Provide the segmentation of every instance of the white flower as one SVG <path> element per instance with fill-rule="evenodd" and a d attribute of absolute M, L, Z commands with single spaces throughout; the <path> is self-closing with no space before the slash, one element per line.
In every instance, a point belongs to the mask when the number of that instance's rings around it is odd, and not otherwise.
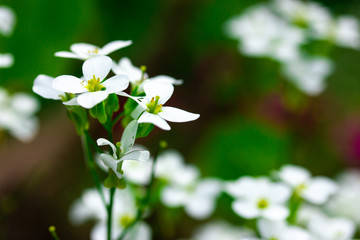
<path fill-rule="evenodd" d="M 173 85 L 168 83 L 156 82 L 149 81 L 143 85 L 145 97 L 131 97 L 136 101 L 137 101 L 142 108 L 142 113 L 138 120 L 139 123 L 151 123 L 155 125 L 164 130 L 169 130 L 171 129 L 169 125 L 166 121 L 175 122 L 186 122 L 196 120 L 201 115 L 188 112 L 177 108 L 171 107 L 163 106 L 168 100 L 171 96 L 174 89 Z"/>
<path fill-rule="evenodd" d="M 320 217 L 318 216 L 311 219 L 308 225 L 309 231 L 314 235 L 316 240 L 324 240 L 322 239 L 331 240 L 347 240 L 352 239 L 356 231 L 355 224 L 351 221 L 347 219 L 343 218 L 332 218 Z"/>
<path fill-rule="evenodd" d="M 305 230 L 299 227 L 295 226 L 289 226 L 286 222 L 282 221 L 270 221 L 265 219 L 261 219 L 259 220 L 258 220 L 257 224 L 260 234 L 263 239 L 272 240 L 274 239 L 279 240 L 310 240 L 312 239 L 310 234 Z"/>
<path fill-rule="evenodd" d="M 272 3 L 274 3 L 274 8 L 279 14 L 290 22 L 297 25 L 301 27 L 307 27 L 312 28 L 316 24 L 323 24 L 328 22 L 332 17 L 328 10 L 322 6 L 316 3 L 310 1 L 306 2 L 295 0 L 276 0 Z"/>
<path fill-rule="evenodd" d="M 299 55 L 299 47 L 304 41 L 304 34 L 300 29 L 293 27 L 271 12 L 269 8 L 265 5 L 258 5 L 245 11 L 245 13 L 230 20 L 226 26 L 229 35 L 242 41 L 239 48 L 242 53 L 249 56 L 262 57 L 271 57 L 280 61 L 286 61 L 295 58 Z"/>
<path fill-rule="evenodd" d="M 331 19 L 327 22 L 321 22 L 314 25 L 313 33 L 313 37 L 320 39 L 327 40 L 336 44 L 343 47 L 358 49 L 360 48 L 360 40 L 359 23 L 358 19 L 351 16 L 341 16 L 336 20 Z"/>
<path fill-rule="evenodd" d="M 7 68 L 12 66 L 14 61 L 12 54 L 6 53 L 8 54 L 0 54 L 0 68 Z"/>
<path fill-rule="evenodd" d="M 215 201 L 221 190 L 221 184 L 219 180 L 215 179 L 207 178 L 209 179 L 204 179 L 195 181 L 186 185 L 180 185 L 172 184 L 164 187 L 161 194 L 161 199 L 164 204 L 169 207 L 175 207 L 184 206 L 186 212 L 190 216 L 196 219 L 204 219 L 210 216 L 213 212 L 215 208 Z"/>
<path fill-rule="evenodd" d="M 155 76 L 157 77 L 148 78 L 148 75 L 141 70 L 141 69 L 134 66 L 132 64 L 129 58 L 125 57 L 124 57 L 120 59 L 118 64 L 114 63 L 112 69 L 115 74 L 120 74 L 128 76 L 132 85 L 138 85 L 141 90 L 144 82 L 149 81 L 155 81 L 169 83 L 175 85 L 179 85 L 183 83 L 183 81 L 181 80 L 177 80 L 169 76 L 163 75 Z"/>
<path fill-rule="evenodd" d="M 113 155 L 107 154 L 100 154 L 100 158 L 107 167 L 113 170 L 113 171 L 119 179 L 123 176 L 120 170 L 121 165 L 120 163 L 126 160 L 132 160 L 137 161 L 144 162 L 148 160 L 150 156 L 149 152 L 145 150 L 131 150 L 135 140 L 138 125 L 135 119 L 129 123 L 125 129 L 120 142 L 120 147 L 118 148 L 112 143 L 108 140 L 100 137 L 97 141 L 98 146 L 103 146 L 107 145 L 111 147 L 113 152 Z"/>
<path fill-rule="evenodd" d="M 83 107 L 89 109 L 93 107 L 107 98 L 109 94 L 122 92 L 124 90 L 128 87 L 129 81 L 127 77 L 123 75 L 116 75 L 106 80 L 104 79 L 110 71 L 112 65 L 112 61 L 109 57 L 105 56 L 98 56 L 89 59 L 85 61 L 82 68 L 84 77 L 85 80 L 72 76 L 68 75 L 64 75 L 57 77 L 53 80 L 53 88 L 59 91 L 75 94 L 79 94 L 77 98 L 78 104 Z"/>
<path fill-rule="evenodd" d="M 29 141 L 33 139 L 38 129 L 38 120 L 34 115 L 39 109 L 39 104 L 37 100 L 33 97 L 27 94 L 23 93 L 17 93 L 12 96 L 8 96 L 5 90 L 1 90 L 0 105 L 0 127 L 9 131 L 11 135 L 20 140 L 25 142 Z"/>
<path fill-rule="evenodd" d="M 236 214 L 247 219 L 251 219 L 259 217 L 264 217 L 270 220 L 284 220 L 289 215 L 289 211 L 285 204 L 288 199 L 289 199 L 291 192 L 287 186 L 280 183 L 276 183 L 270 182 L 270 180 L 266 178 L 260 178 L 242 177 L 236 181 L 228 183 L 226 187 L 226 191 L 235 198 L 232 207 Z"/>
<path fill-rule="evenodd" d="M 114 41 L 107 44 L 103 47 L 101 48 L 97 46 L 91 44 L 85 43 L 78 43 L 72 44 L 70 48 L 71 52 L 62 51 L 58 52 L 55 53 L 55 56 L 67 58 L 73 58 L 78 59 L 85 60 L 92 57 L 100 55 L 107 55 L 117 50 L 128 46 L 132 44 L 132 41 L 123 41 L 117 40 L 119 41 Z"/>
<path fill-rule="evenodd" d="M 38 75 L 34 81 L 33 87 L 32 88 L 33 92 L 34 92 L 40 96 L 47 99 L 60 100 L 67 99 L 66 94 L 66 93 L 53 88 L 53 82 L 54 78 L 46 75 L 41 74 L 39 75 Z M 76 97 L 73 98 L 65 102 L 63 102 L 63 104 L 68 105 L 78 105 Z"/>
<path fill-rule="evenodd" d="M 245 228 L 237 226 L 231 225 L 231 224 L 221 220 L 215 220 L 210 222 L 209 222 L 197 228 L 192 238 L 190 239 L 199 240 L 233 240 L 250 239 L 254 239 L 255 235 L 255 234 L 252 230 Z"/>
<path fill-rule="evenodd" d="M 339 189 L 338 193 L 334 195 L 326 205 L 326 208 L 332 215 L 345 217 L 352 220 L 360 227 L 360 203 L 359 205 L 360 199 L 360 170 L 351 169 L 353 170 L 348 170 L 340 175 L 338 179 Z"/>
<path fill-rule="evenodd" d="M 326 85 L 325 81 L 327 77 L 331 74 L 333 70 L 333 66 L 332 62 L 328 59 L 319 57 L 313 58 L 300 57 L 296 59 L 291 60 L 285 63 L 282 70 L 284 75 L 293 83 L 303 92 L 309 95 L 317 95 L 323 92 Z"/>
<path fill-rule="evenodd" d="M 338 188 L 336 184 L 331 179 L 324 177 L 316 177 L 312 178 L 310 172 L 304 168 L 298 166 L 290 165 L 284 165 L 280 170 L 278 174 L 279 178 L 285 183 L 292 187 L 294 191 L 298 196 L 303 198 L 311 203 L 316 204 L 322 204 L 326 202 L 332 194 L 336 193 Z"/>
<path fill-rule="evenodd" d="M 106 238 L 107 211 L 103 205 L 100 195 L 95 189 L 91 189 L 85 191 L 80 199 L 73 204 L 70 210 L 69 217 L 71 222 L 76 225 L 81 224 L 90 219 L 96 220 L 96 224 L 92 230 L 90 239 L 95 240 L 102 240 Z M 117 190 L 114 196 L 113 202 L 112 227 L 111 239 L 114 239 L 120 235 L 124 228 L 136 218 L 137 210 L 135 200 L 128 188 L 123 190 Z M 151 230 L 147 224 L 143 222 L 140 222 L 132 228 L 125 239 L 147 240 L 151 239 Z M 103 187 L 104 194 L 107 202 L 108 202 L 109 190 Z"/>
<path fill-rule="evenodd" d="M 13 11 L 13 10 L 8 7 L 4 6 L 1 6 L 0 9 L 0 33 L 6 36 L 8 36 L 12 33 L 15 23 L 15 15 Z"/>

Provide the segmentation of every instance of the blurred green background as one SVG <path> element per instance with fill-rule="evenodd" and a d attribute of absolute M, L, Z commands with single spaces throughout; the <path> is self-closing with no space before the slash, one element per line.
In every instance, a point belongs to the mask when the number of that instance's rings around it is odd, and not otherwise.
<path fill-rule="evenodd" d="M 282 103 L 280 88 L 279 65 L 268 59 L 255 59 L 244 57 L 237 51 L 237 42 L 227 37 L 224 32 L 224 22 L 247 7 L 261 1 L 247 0 L 159 0 L 137 1 L 93 0 L 65 0 L 59 1 L 37 0 L 8 0 L 1 3 L 12 8 L 17 16 L 17 22 L 13 36 L 1 39 L 1 52 L 11 52 L 15 58 L 14 67 L 0 70 L 0 84 L 12 92 L 19 91 L 31 92 L 33 81 L 38 74 L 46 74 L 54 77 L 63 74 L 81 75 L 81 61 L 54 57 L 55 51 L 68 50 L 72 43 L 85 42 L 101 46 L 113 40 L 133 40 L 133 45 L 112 54 L 113 59 L 119 59 L 123 56 L 129 57 L 136 66 L 146 65 L 150 76 L 164 74 L 184 80 L 184 85 L 177 87 L 170 105 L 201 114 L 200 120 L 183 124 L 171 124 L 172 131 L 166 132 L 157 129 L 139 142 L 153 150 L 159 140 L 165 139 L 171 148 L 179 150 L 188 161 L 199 166 L 204 176 L 213 176 L 225 179 L 235 179 L 241 176 L 266 174 L 286 163 L 295 163 L 308 167 L 313 173 L 332 176 L 347 166 L 358 167 L 360 163 L 360 63 L 360 52 L 337 48 L 333 53 L 336 67 L 334 74 L 328 79 L 328 87 L 320 97 L 309 98 L 306 106 L 297 110 L 289 109 Z M 67 219 L 68 209 L 73 200 L 81 195 L 82 189 L 93 186 L 83 160 L 80 142 L 60 102 L 40 99 L 42 107 L 40 114 L 41 127 L 38 137 L 28 146 L 13 140 L 0 147 L 0 161 L 2 171 L 8 173 L 0 179 L 0 239 L 51 239 L 47 229 L 54 224 L 61 239 L 88 239 L 91 223 L 78 227 L 71 226 Z M 155 239 L 176 239 L 169 236 L 186 237 L 190 235 L 195 222 L 184 215 L 182 210 L 162 214 L 159 206 L 160 212 L 150 219 Z M 360 2 L 355 0 L 341 1 L 320 1 L 335 14 L 350 14 L 360 17 Z M 229 200 L 225 196 L 220 201 L 214 218 L 223 216 L 239 221 L 230 209 Z M 160 228 L 161 222 L 178 214 L 179 223 L 166 230 Z M 94 136 L 103 136 L 103 129 L 91 129 Z"/>

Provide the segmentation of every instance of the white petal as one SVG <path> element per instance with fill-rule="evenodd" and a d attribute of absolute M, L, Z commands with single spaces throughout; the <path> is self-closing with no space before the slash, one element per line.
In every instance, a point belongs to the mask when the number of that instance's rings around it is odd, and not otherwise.
<path fill-rule="evenodd" d="M 284 220 L 288 217 L 289 213 L 289 212 L 288 208 L 282 205 L 271 204 L 269 207 L 264 210 L 263 209 L 262 215 L 266 218 L 270 220 L 276 221 L 280 221 Z"/>
<path fill-rule="evenodd" d="M 120 146 L 122 154 L 123 153 L 125 153 L 129 152 L 134 144 L 136 137 L 138 127 L 138 123 L 137 120 L 133 120 L 125 128 L 121 138 L 121 146 Z"/>
<path fill-rule="evenodd" d="M 60 57 L 67 58 L 82 59 L 83 59 L 82 57 L 72 52 L 62 51 L 58 51 L 60 52 L 56 52 L 55 55 L 55 56 Z"/>
<path fill-rule="evenodd" d="M 114 41 L 107 44 L 101 49 L 101 53 L 106 55 L 111 53 L 117 50 L 128 46 L 132 44 L 132 41 L 130 40 L 126 41 L 122 41 L 118 40 L 119 41 Z"/>
<path fill-rule="evenodd" d="M 145 111 L 140 117 L 138 120 L 138 123 L 151 123 L 155 125 L 164 130 L 169 130 L 171 129 L 167 122 L 159 116 L 154 114 L 151 114 Z"/>
<path fill-rule="evenodd" d="M 79 105 L 77 101 L 77 97 L 75 97 L 70 100 L 66 102 L 63 102 L 64 105 L 71 106 L 78 106 Z"/>
<path fill-rule="evenodd" d="M 52 83 L 54 78 L 46 75 L 41 75 L 43 74 L 39 75 L 38 75 L 34 81 L 34 84 L 32 90 L 37 94 L 44 98 L 57 100 L 61 99 L 60 95 L 64 95 L 64 92 L 60 91 L 57 90 L 52 87 Z"/>
<path fill-rule="evenodd" d="M 166 120 L 172 122 L 186 122 L 195 120 L 199 118 L 201 116 L 198 114 L 196 114 L 185 111 L 177 108 L 171 107 L 162 107 L 160 112 L 159 115 Z"/>
<path fill-rule="evenodd" d="M 291 186 L 294 187 L 298 186 L 298 185 L 306 183 L 310 178 L 311 176 L 309 172 L 309 171 L 304 168 L 298 166 L 292 165 L 285 165 L 280 169 L 279 174 L 280 179 Z"/>
<path fill-rule="evenodd" d="M 95 52 L 95 50 L 99 50 L 99 47 L 96 46 L 91 44 L 85 43 L 74 43 L 76 44 L 72 44 L 70 48 L 72 52 L 76 53 L 81 59 L 85 59 L 84 60 L 90 56 L 90 54 Z"/>
<path fill-rule="evenodd" d="M 140 222 L 132 228 L 131 229 L 124 239 L 125 240 L 151 240 L 152 238 L 152 231 L 150 226 L 144 222 Z"/>
<path fill-rule="evenodd" d="M 256 207 L 254 203 L 250 202 L 242 201 L 239 200 L 232 203 L 232 208 L 235 212 L 237 214 L 242 217 L 247 219 L 251 219 L 256 217 L 259 216 L 260 212 Z"/>
<path fill-rule="evenodd" d="M 174 89 L 173 85 L 166 83 L 156 82 L 148 81 L 143 86 L 146 97 L 149 101 L 157 96 L 159 96 L 160 97 L 159 102 L 159 104 L 163 104 L 166 103 L 173 93 Z"/>
<path fill-rule="evenodd" d="M 104 100 L 108 97 L 108 92 L 104 91 L 99 91 L 95 92 L 88 92 L 80 94 L 77 99 L 79 105 L 85 108 L 89 109 L 93 107 Z"/>
<path fill-rule="evenodd" d="M 13 65 L 14 59 L 12 55 L 13 54 L 0 54 L 0 68 L 4 68 L 11 67 Z"/>
<path fill-rule="evenodd" d="M 108 140 L 104 138 L 101 138 L 97 139 L 97 144 L 98 146 L 102 146 L 109 145 L 112 149 L 113 153 L 113 157 L 116 159 L 117 159 L 117 155 L 116 154 L 117 150 L 115 145 L 111 142 Z"/>
<path fill-rule="evenodd" d="M 128 87 L 129 83 L 129 80 L 127 76 L 123 75 L 117 75 L 108 79 L 102 83 L 104 87 L 105 87 L 107 92 L 112 93 L 120 92 L 124 90 Z"/>
<path fill-rule="evenodd" d="M 337 190 L 337 185 L 331 180 L 327 178 L 323 177 L 315 177 L 311 182 L 308 187 L 304 190 L 303 195 L 304 198 L 310 202 L 316 204 L 322 204 L 326 202 L 330 196 L 330 195 L 334 194 Z"/>
<path fill-rule="evenodd" d="M 147 80 L 149 81 L 165 83 L 169 83 L 173 85 L 181 85 L 183 82 L 183 80 L 178 80 L 166 75 L 161 75 L 153 77 Z"/>
<path fill-rule="evenodd" d="M 57 90 L 60 91 L 70 93 L 81 93 L 89 91 L 84 87 L 84 81 L 76 77 L 69 75 L 61 75 L 63 76 L 56 77 L 53 81 L 52 87 Z"/>
<path fill-rule="evenodd" d="M 120 162 L 121 161 L 114 159 L 114 157 L 113 156 L 106 154 L 102 154 L 101 153 L 100 158 L 107 167 L 113 170 L 113 171 L 120 180 L 122 178 L 122 174 L 117 171 L 118 162 L 119 164 Z"/>
<path fill-rule="evenodd" d="M 90 240 L 101 240 L 105 239 L 107 233 L 107 229 L 106 222 L 99 222 L 92 228 L 90 236 Z"/>
<path fill-rule="evenodd" d="M 171 207 L 175 207 L 183 205 L 185 203 L 186 203 L 188 196 L 187 192 L 182 188 L 178 188 L 174 186 L 165 186 L 161 194 L 161 199 L 163 203 L 167 206 Z"/>
<path fill-rule="evenodd" d="M 41 107 L 39 106 L 39 102 L 32 96 L 28 94 L 22 93 L 17 93 L 13 95 L 11 100 L 10 107 L 18 113 L 22 115 L 23 116 L 30 116 L 40 109 L 39 108 Z"/>
<path fill-rule="evenodd" d="M 203 219 L 207 218 L 214 212 L 215 206 L 214 200 L 210 198 L 202 197 L 195 197 L 197 198 L 192 198 L 185 206 L 185 211 L 192 217 L 196 219 Z"/>
<path fill-rule="evenodd" d="M 93 78 L 94 74 L 96 78 L 100 78 L 100 81 L 105 80 L 103 79 L 107 76 L 111 69 L 112 65 L 112 61 L 110 57 L 100 55 L 100 56 L 93 57 L 85 61 L 82 68 L 84 77 L 87 81 Z"/>
<path fill-rule="evenodd" d="M 121 58 L 118 64 L 114 63 L 112 69 L 115 74 L 122 74 L 128 76 L 131 82 L 135 83 L 137 81 L 141 80 L 142 71 L 138 68 L 132 65 L 132 64 L 129 58 L 125 57 Z"/>
<path fill-rule="evenodd" d="M 124 155 L 120 160 L 121 161 L 127 160 L 131 160 L 143 162 L 147 161 L 150 157 L 150 153 L 148 151 L 144 150 L 134 150 Z"/>

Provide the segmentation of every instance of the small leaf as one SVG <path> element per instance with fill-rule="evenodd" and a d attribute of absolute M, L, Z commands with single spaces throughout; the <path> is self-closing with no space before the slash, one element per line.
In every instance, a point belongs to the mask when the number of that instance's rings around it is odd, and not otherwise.
<path fill-rule="evenodd" d="M 110 94 L 107 99 L 106 102 L 105 107 L 107 116 L 110 118 L 112 118 L 113 113 L 119 110 L 119 102 L 118 98 L 116 94 Z"/>
<path fill-rule="evenodd" d="M 105 110 L 104 102 L 102 102 L 98 104 L 97 105 L 90 109 L 90 115 L 94 118 L 98 119 L 98 121 L 102 124 L 106 123 L 108 118 Z"/>
<path fill-rule="evenodd" d="M 79 136 L 83 135 L 84 131 L 89 129 L 89 125 L 87 111 L 81 107 L 79 106 L 67 106 L 67 114 L 70 119 L 74 124 L 77 132 Z"/>
<path fill-rule="evenodd" d="M 148 136 L 153 129 L 154 127 L 154 125 L 149 123 L 140 123 L 138 126 L 138 128 L 136 137 L 138 138 L 142 138 Z"/>
<path fill-rule="evenodd" d="M 108 177 L 105 179 L 103 183 L 105 187 L 109 188 L 113 188 L 115 187 L 119 189 L 124 189 L 126 186 L 126 180 L 125 182 L 124 178 L 119 179 L 114 172 L 113 172 L 110 168 Z"/>

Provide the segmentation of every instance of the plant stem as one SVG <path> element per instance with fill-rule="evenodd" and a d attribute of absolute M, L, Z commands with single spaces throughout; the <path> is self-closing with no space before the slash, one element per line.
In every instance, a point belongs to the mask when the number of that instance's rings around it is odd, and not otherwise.
<path fill-rule="evenodd" d="M 99 178 L 98 174 L 95 168 L 95 163 L 92 155 L 91 148 L 91 138 L 89 135 L 88 131 L 84 131 L 84 135 L 81 136 L 83 149 L 84 151 L 86 162 L 87 165 L 89 169 L 93 179 L 95 183 L 95 185 L 100 195 L 102 200 L 105 207 L 107 206 L 105 199 L 104 194 L 101 187 L 101 182 Z"/>
<path fill-rule="evenodd" d="M 116 189 L 117 188 L 111 188 L 110 190 L 109 203 L 107 207 L 107 213 L 108 217 L 107 222 L 107 239 L 110 240 L 111 240 L 112 226 L 112 216 L 113 202 L 114 196 Z"/>
<path fill-rule="evenodd" d="M 120 113 L 112 122 L 112 126 L 113 128 L 116 124 L 124 114 L 126 112 L 124 111 Z"/>

